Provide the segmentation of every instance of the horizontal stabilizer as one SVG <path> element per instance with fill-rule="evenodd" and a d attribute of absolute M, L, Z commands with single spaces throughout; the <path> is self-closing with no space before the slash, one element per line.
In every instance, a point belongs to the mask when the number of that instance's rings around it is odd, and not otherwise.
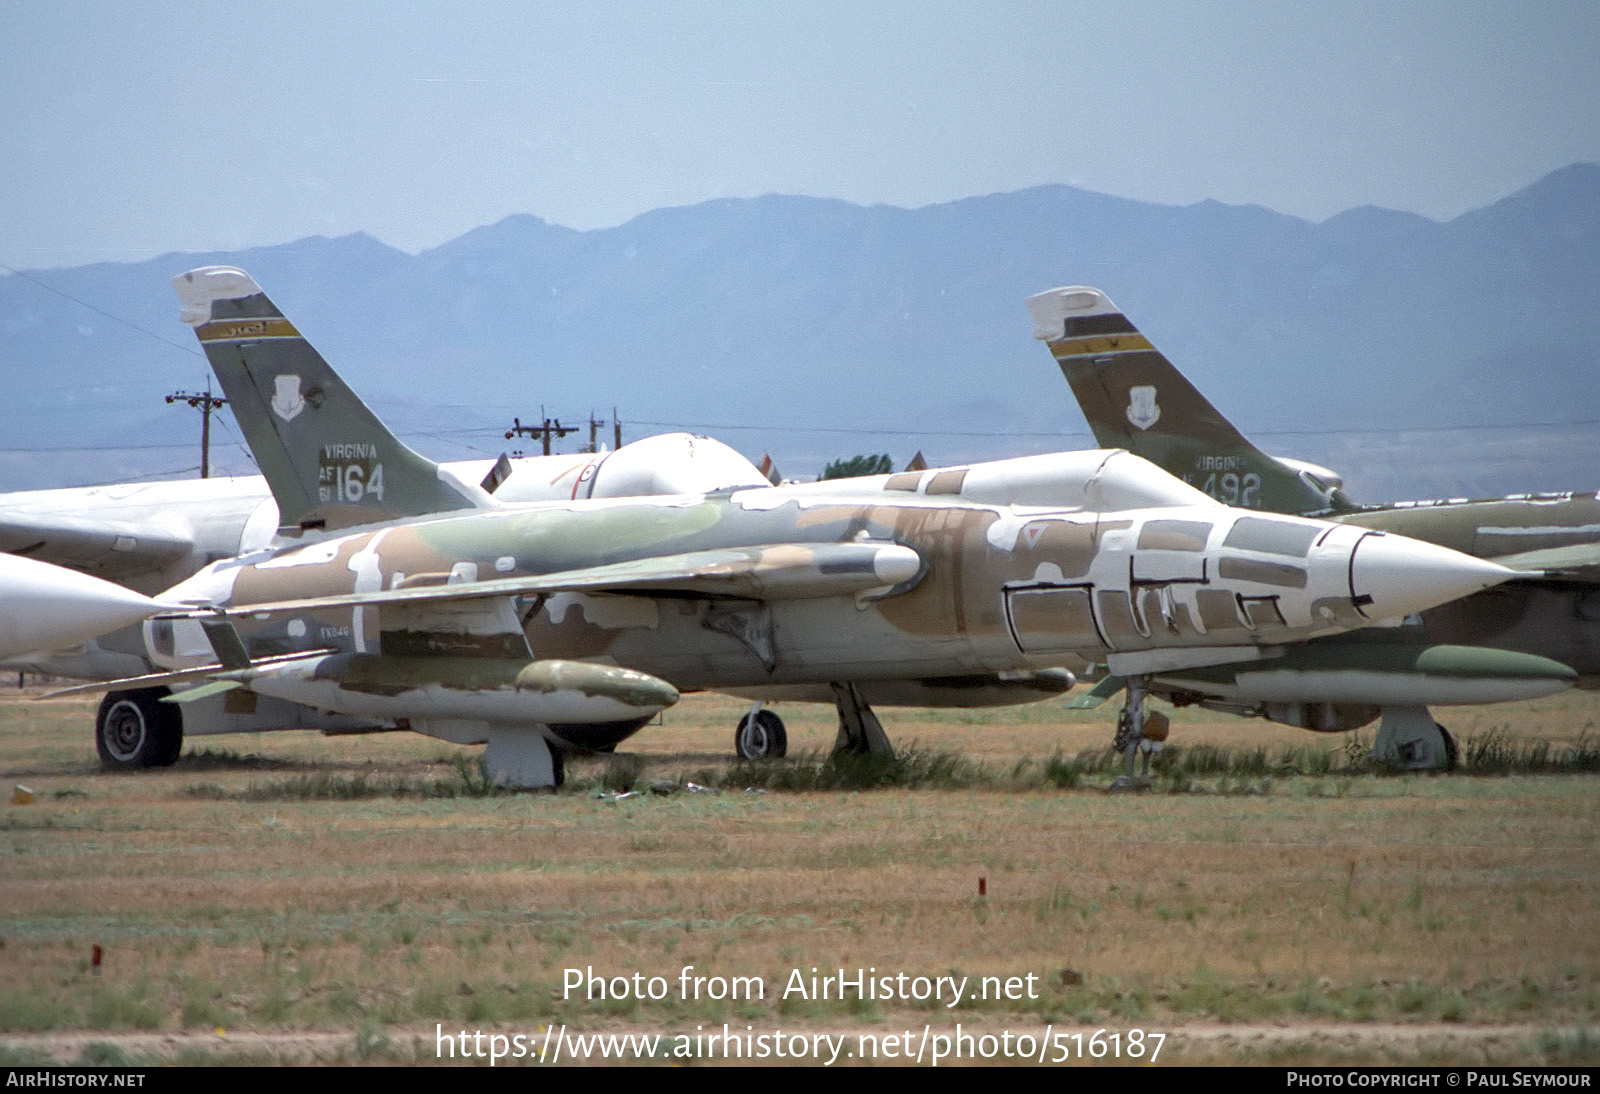
<path fill-rule="evenodd" d="M 53 691 L 37 697 L 42 700 L 76 695 L 105 693 L 111 691 L 166 686 L 207 680 L 222 674 L 237 671 L 219 663 L 188 669 L 106 681 L 98 681 Z M 324 657 L 337 651 L 327 648 L 255 659 L 251 667 L 257 669 L 299 661 Z M 215 619 L 218 613 L 206 612 L 204 617 Z"/>
<path fill-rule="evenodd" d="M 1071 709 L 1095 709 L 1117 694 L 1126 686 L 1123 676 L 1109 675 L 1100 680 L 1090 689 L 1073 697 L 1066 705 Z"/>
<path fill-rule="evenodd" d="M 236 690 L 245 686 L 242 681 L 226 679 L 216 679 L 192 688 L 186 689 L 163 697 L 160 701 L 172 704 L 187 704 L 232 690 Z"/>
<path fill-rule="evenodd" d="M 1548 548 L 1495 557 L 1491 560 L 1519 572 L 1519 577 L 1535 579 L 1576 580 L 1587 582 L 1600 582 L 1600 543 L 1586 543 Z"/>

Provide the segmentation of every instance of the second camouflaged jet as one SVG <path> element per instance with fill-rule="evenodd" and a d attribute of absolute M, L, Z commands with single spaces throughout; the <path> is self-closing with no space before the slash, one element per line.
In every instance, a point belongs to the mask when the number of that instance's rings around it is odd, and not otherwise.
<path fill-rule="evenodd" d="M 1414 767 L 1446 767 L 1454 761 L 1454 741 L 1426 708 L 1530 698 L 1558 680 L 1600 687 L 1600 501 L 1592 494 L 1513 497 L 1480 501 L 1420 502 L 1360 507 L 1345 494 L 1339 475 L 1314 465 L 1265 454 L 1240 433 L 1098 289 L 1077 286 L 1050 290 L 1027 299 L 1037 338 L 1048 343 L 1099 443 L 1125 447 L 1226 503 L 1264 511 L 1318 516 L 1344 524 L 1399 533 L 1495 561 L 1520 572 L 1515 581 L 1431 609 L 1403 626 L 1317 640 L 1267 664 L 1216 665 L 1166 674 L 1153 681 L 1156 695 L 1323 731 L 1348 730 L 1382 718 L 1374 755 Z M 1098 686 L 1093 697 L 1109 697 L 1119 681 Z"/>
<path fill-rule="evenodd" d="M 169 691 L 176 706 L 276 704 L 288 729 L 305 709 L 372 729 L 406 728 L 460 743 L 486 742 L 485 765 L 493 776 L 520 787 L 558 784 L 563 747 L 620 740 L 676 701 L 681 691 L 829 686 L 840 699 L 843 744 L 860 750 L 888 747 L 861 691 L 870 685 L 1049 670 L 1090 653 L 1125 675 L 1272 656 L 1286 643 L 1390 620 L 1508 579 L 1508 569 L 1405 538 L 1308 519 L 1260 516 L 1224 506 L 1130 454 L 1097 450 L 917 474 L 914 481 L 825 488 L 791 486 L 639 499 L 507 506 L 407 449 L 387 431 L 242 270 L 210 266 L 176 278 L 179 296 L 280 507 L 281 545 L 213 564 L 163 595 L 194 610 L 146 625 L 150 656 L 169 673 L 123 684 L 112 695 Z"/>

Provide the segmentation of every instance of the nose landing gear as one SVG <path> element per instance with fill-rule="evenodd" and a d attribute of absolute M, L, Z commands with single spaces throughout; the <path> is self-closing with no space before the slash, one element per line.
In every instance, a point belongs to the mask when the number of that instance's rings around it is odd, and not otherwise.
<path fill-rule="evenodd" d="M 1123 754 L 1125 759 L 1125 772 L 1112 780 L 1111 791 L 1147 789 L 1151 784 L 1150 767 L 1153 755 L 1161 751 L 1168 734 L 1169 720 L 1164 713 L 1144 709 L 1151 677 L 1144 675 L 1129 676 L 1126 681 L 1127 699 L 1119 715 L 1114 743 L 1115 750 Z M 1140 771 L 1135 773 L 1136 759 L 1140 762 Z"/>

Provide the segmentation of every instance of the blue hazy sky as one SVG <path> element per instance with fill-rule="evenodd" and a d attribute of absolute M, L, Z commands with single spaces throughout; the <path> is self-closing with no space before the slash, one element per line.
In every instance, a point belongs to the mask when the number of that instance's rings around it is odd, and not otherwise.
<path fill-rule="evenodd" d="M 913 206 L 1056 181 L 1148 201 L 1254 203 L 1314 220 L 1369 203 L 1445 219 L 1495 200 L 1564 164 L 1600 160 L 1600 3 L 1579 2 L 1239 2 L 459 3 L 89 3 L 0 0 L 0 263 L 23 267 L 138 259 L 169 250 L 229 249 L 360 230 L 413 252 L 518 211 L 582 229 L 616 224 L 650 208 L 778 191 Z"/>

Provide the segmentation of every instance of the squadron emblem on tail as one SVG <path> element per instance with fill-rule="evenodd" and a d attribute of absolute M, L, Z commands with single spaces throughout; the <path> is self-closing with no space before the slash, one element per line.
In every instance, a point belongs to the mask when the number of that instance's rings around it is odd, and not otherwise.
<path fill-rule="evenodd" d="M 272 410 L 281 419 L 286 422 L 293 420 L 306 407 L 301 392 L 301 381 L 297 374 L 276 375 L 274 397 L 271 403 Z"/>
<path fill-rule="evenodd" d="M 1129 422 L 1140 430 L 1147 430 L 1157 423 L 1161 416 L 1161 408 L 1156 404 L 1157 388 L 1152 385 L 1140 385 L 1129 388 L 1129 404 L 1126 411 L 1126 416 Z"/>

